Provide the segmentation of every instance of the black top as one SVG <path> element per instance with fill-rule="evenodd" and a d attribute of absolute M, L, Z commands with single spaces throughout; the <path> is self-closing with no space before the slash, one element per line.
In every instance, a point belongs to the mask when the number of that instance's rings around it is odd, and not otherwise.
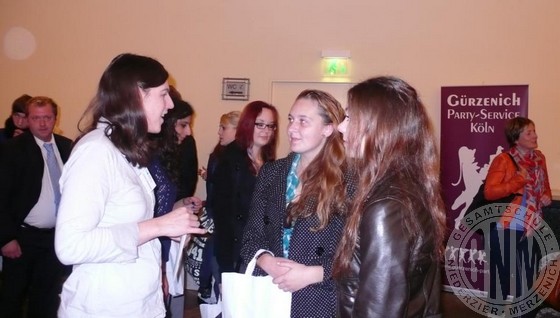
<path fill-rule="evenodd" d="M 216 169 L 214 181 L 214 198 L 211 209 L 214 215 L 215 233 L 215 253 L 221 273 L 235 271 L 239 260 L 243 231 L 248 218 L 249 208 L 255 184 L 256 178 L 251 171 L 251 161 L 247 153 L 246 149 L 242 149 L 236 142 L 231 142 L 224 150 Z"/>
<path fill-rule="evenodd" d="M 187 136 L 180 146 L 180 168 L 179 181 L 177 195 L 177 200 L 187 197 L 193 196 L 195 192 L 198 179 L 198 166 L 197 151 L 195 139 L 191 136 Z"/>

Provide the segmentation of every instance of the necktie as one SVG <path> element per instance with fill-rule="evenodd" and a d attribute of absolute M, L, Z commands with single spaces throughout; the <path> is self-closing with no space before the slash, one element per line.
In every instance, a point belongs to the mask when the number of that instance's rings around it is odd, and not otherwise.
<path fill-rule="evenodd" d="M 50 179 L 52 186 L 54 194 L 55 204 L 57 208 L 59 203 L 61 194 L 60 195 L 59 181 L 61 174 L 60 166 L 59 165 L 54 152 L 52 143 L 45 143 L 44 146 L 47 152 L 47 167 L 49 171 Z"/>

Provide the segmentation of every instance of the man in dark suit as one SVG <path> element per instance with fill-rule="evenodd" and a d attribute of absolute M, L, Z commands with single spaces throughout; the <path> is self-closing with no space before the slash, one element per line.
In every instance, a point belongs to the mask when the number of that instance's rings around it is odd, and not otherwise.
<path fill-rule="evenodd" d="M 7 142 L 3 147 L 0 164 L 0 245 L 3 258 L 3 273 L 0 303 L 0 317 L 21 317 L 23 304 L 27 297 L 27 317 L 55 317 L 59 302 L 59 294 L 65 269 L 56 256 L 54 249 L 54 230 L 60 193 L 58 182 L 63 163 L 67 161 L 71 151 L 72 140 L 53 133 L 57 115 L 57 104 L 49 97 L 34 97 L 26 103 L 26 113 L 29 123 L 29 131 Z"/>

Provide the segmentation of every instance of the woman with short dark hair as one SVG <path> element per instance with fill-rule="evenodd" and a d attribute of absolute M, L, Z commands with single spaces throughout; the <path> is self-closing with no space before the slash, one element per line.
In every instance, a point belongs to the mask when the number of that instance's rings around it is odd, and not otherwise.
<path fill-rule="evenodd" d="M 486 179 L 484 190 L 484 197 L 488 200 L 495 200 L 506 197 L 512 194 L 516 195 L 511 203 L 514 208 L 505 210 L 496 225 L 490 228 L 490 286 L 489 297 L 501 301 L 505 300 L 509 294 L 518 297 L 528 292 L 536 278 L 538 265 L 527 264 L 525 260 L 535 258 L 537 263 L 542 254 L 538 245 L 534 240 L 532 234 L 542 218 L 542 208 L 552 203 L 552 195 L 548 177 L 545 155 L 537 149 L 538 145 L 538 138 L 534 123 L 529 118 L 517 117 L 507 121 L 505 128 L 505 136 L 510 146 L 509 150 L 502 153 L 495 157 L 490 166 Z M 510 288 L 511 274 L 513 270 L 516 287 L 515 291 Z M 511 262 L 510 257 L 511 251 L 515 251 L 516 257 L 520 263 Z M 524 272 L 518 271 L 522 263 Z M 500 286 L 501 294 L 497 292 Z"/>

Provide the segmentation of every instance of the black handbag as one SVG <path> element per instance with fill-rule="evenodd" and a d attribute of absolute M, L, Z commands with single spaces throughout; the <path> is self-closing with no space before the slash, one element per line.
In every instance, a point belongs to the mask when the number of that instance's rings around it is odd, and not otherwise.
<path fill-rule="evenodd" d="M 514 193 L 504 197 L 494 200 L 487 200 L 484 195 L 484 191 L 486 180 L 484 180 L 478 191 L 474 197 L 473 200 L 467 209 L 464 215 L 463 220 L 467 225 L 467 226 L 472 227 L 472 220 L 476 219 L 472 217 L 467 219 L 473 212 L 482 207 L 487 205 L 494 204 L 506 204 L 511 203 L 516 196 L 520 196 L 522 194 Z M 514 159 L 509 152 L 507 153 L 510 158 L 514 164 L 517 171 L 519 171 L 519 167 Z M 478 229 L 477 232 L 481 232 Z"/>

